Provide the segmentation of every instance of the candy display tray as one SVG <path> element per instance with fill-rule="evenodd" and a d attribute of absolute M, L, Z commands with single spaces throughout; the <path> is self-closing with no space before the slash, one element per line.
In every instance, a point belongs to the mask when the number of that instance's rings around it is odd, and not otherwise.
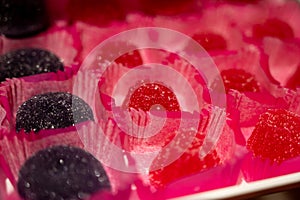
<path fill-rule="evenodd" d="M 271 193 L 282 191 L 293 188 L 300 188 L 300 171 L 296 173 L 291 173 L 286 175 L 270 178 L 258 181 L 248 182 L 242 180 L 240 184 L 228 187 L 220 188 L 203 192 L 200 192 L 188 195 L 172 198 L 174 200 L 181 200 L 179 199 L 186 200 L 201 199 L 205 200 L 214 199 L 246 199 L 266 194 Z M 7 189 L 7 193 L 11 193 L 14 192 L 12 186 L 8 184 Z M 277 0 L 277 3 L 283 0 Z M 1 193 L 0 195 L 0 200 L 1 200 Z M 129 199 L 135 199 L 134 197 Z M 213 175 L 211 178 L 214 179 Z M 201 180 L 199 178 L 199 183 Z M 0 47 L 3 44 L 1 43 Z M 300 2 L 300 0 L 296 1 Z"/>
<path fill-rule="evenodd" d="M 233 186 L 212 190 L 182 197 L 175 198 L 171 200 L 196 200 L 203 199 L 207 200 L 220 199 L 233 199 L 237 200 L 242 199 L 246 199 L 266 194 L 278 192 L 298 187 L 300 187 L 300 172 L 296 172 L 298 173 L 294 173 L 286 175 L 270 178 L 249 183 L 242 181 L 241 184 Z"/>

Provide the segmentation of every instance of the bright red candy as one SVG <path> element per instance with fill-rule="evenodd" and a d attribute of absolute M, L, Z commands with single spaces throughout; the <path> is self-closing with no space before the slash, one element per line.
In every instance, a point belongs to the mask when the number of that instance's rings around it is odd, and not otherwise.
<path fill-rule="evenodd" d="M 116 1 L 112 0 L 83 0 L 85 1 L 79 0 L 73 0 L 69 2 L 67 6 L 67 10 L 69 17 L 71 21 L 82 21 L 89 24 L 94 25 L 101 26 L 109 24 L 112 20 L 119 20 L 124 18 L 125 14 L 118 3 Z"/>
<path fill-rule="evenodd" d="M 191 10 L 196 6 L 195 2 L 197 1 L 193 0 L 173 0 L 172 2 L 168 1 L 154 0 L 139 0 L 139 2 L 141 6 L 143 11 L 150 14 L 155 14 L 170 15 L 174 15 L 178 14 Z"/>
<path fill-rule="evenodd" d="M 228 0 L 228 2 L 242 3 L 254 3 L 258 1 L 259 0 Z"/>
<path fill-rule="evenodd" d="M 254 155 L 263 159 L 269 159 L 273 162 L 277 162 L 279 163 L 286 160 L 300 155 L 300 116 L 292 112 L 282 109 L 274 109 L 268 111 L 260 116 L 260 120 L 256 125 L 254 130 L 247 142 L 247 148 L 252 151 Z"/>
<path fill-rule="evenodd" d="M 221 76 L 223 80 L 226 92 L 227 92 L 231 89 L 237 90 L 241 92 L 259 92 L 260 90 L 259 84 L 258 83 L 253 75 L 247 72 L 242 69 L 227 69 L 229 70 L 224 70 L 221 72 Z"/>
<path fill-rule="evenodd" d="M 208 51 L 217 50 L 226 50 L 227 48 L 227 44 L 225 39 L 220 35 L 213 33 L 196 33 L 198 34 L 194 34 L 192 38 L 198 42 L 204 49 Z"/>
<path fill-rule="evenodd" d="M 157 188 L 164 188 L 167 184 L 171 182 L 187 176 L 195 174 L 207 169 L 211 168 L 217 165 L 221 161 L 217 154 L 215 150 L 211 153 L 206 156 L 202 159 L 199 158 L 199 150 L 202 144 L 205 136 L 198 133 L 197 134 L 193 141 L 188 148 L 180 157 L 170 164 L 159 169 L 155 169 L 149 172 L 150 184 Z M 156 166 L 160 164 L 159 163 L 164 161 L 168 155 L 167 153 L 162 153 L 153 161 L 152 166 L 150 170 Z"/>
<path fill-rule="evenodd" d="M 266 20 L 264 24 L 258 24 L 253 27 L 253 36 L 257 38 L 261 38 L 269 36 L 271 37 L 275 37 L 280 39 L 284 39 L 293 38 L 294 36 L 293 29 L 285 22 L 275 18 L 270 19 Z"/>
<path fill-rule="evenodd" d="M 159 189 L 163 188 L 172 183 L 178 180 L 194 175 L 224 164 L 227 160 L 232 158 L 234 142 L 230 128 L 225 126 L 215 147 L 207 154 L 203 157 L 199 154 L 202 150 L 204 140 L 209 131 L 212 127 L 209 126 L 209 121 L 212 116 L 204 111 L 201 115 L 201 120 L 199 124 L 198 131 L 194 134 L 191 135 L 188 131 L 181 130 L 177 131 L 176 137 L 172 139 L 173 144 L 164 147 L 153 161 L 150 167 L 149 174 L 149 178 L 151 185 Z"/>
<path fill-rule="evenodd" d="M 137 67 L 143 64 L 143 60 L 138 50 L 135 50 L 128 53 L 124 54 L 116 59 L 115 62 L 119 64 L 121 64 L 129 68 L 132 68 Z"/>
<path fill-rule="evenodd" d="M 167 111 L 180 111 L 180 107 L 176 97 L 172 90 L 165 86 L 161 84 L 157 83 L 144 83 L 136 89 L 134 91 L 131 95 L 129 100 L 128 107 L 133 108 L 137 110 L 140 109 L 144 111 L 149 111 L 153 105 L 161 105 Z"/>

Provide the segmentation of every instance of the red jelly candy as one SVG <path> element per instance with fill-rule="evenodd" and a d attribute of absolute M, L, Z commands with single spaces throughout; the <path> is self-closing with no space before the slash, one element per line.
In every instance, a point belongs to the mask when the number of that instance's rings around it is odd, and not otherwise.
<path fill-rule="evenodd" d="M 133 108 L 137 110 L 140 109 L 144 111 L 148 111 L 150 110 L 152 106 L 159 105 L 163 107 L 166 111 L 180 111 L 180 107 L 176 97 L 172 90 L 165 86 L 161 84 L 157 83 L 145 83 L 140 86 L 131 94 L 128 107 Z"/>
<path fill-rule="evenodd" d="M 241 69 L 229 69 L 227 70 L 223 70 L 221 73 L 221 77 L 222 77 L 226 92 L 227 92 L 231 89 L 237 90 L 241 92 L 259 92 L 260 90 L 259 84 L 258 83 L 255 79 L 253 75 Z"/>
<path fill-rule="evenodd" d="M 274 37 L 281 39 L 286 39 L 295 37 L 292 29 L 287 23 L 275 18 L 273 19 L 269 19 L 263 24 L 259 24 L 254 26 L 253 29 L 253 36 L 257 38 L 262 38 L 267 36 Z"/>
<path fill-rule="evenodd" d="M 155 166 L 159 166 L 159 163 L 164 161 L 168 157 L 168 153 L 161 154 L 154 160 L 150 169 L 151 170 L 149 174 L 150 182 L 154 187 L 159 188 L 164 188 L 167 184 L 184 177 L 198 173 L 202 171 L 213 167 L 220 163 L 220 159 L 217 154 L 215 150 L 211 153 L 207 155 L 202 159 L 200 159 L 199 154 L 199 150 L 202 144 L 205 136 L 198 133 L 188 149 L 176 160 L 170 164 L 161 168 L 152 170 Z"/>
<path fill-rule="evenodd" d="M 109 24 L 112 20 L 119 20 L 123 19 L 125 15 L 123 10 L 121 9 L 119 4 L 115 1 L 111 0 L 100 0 L 102 1 L 96 0 L 84 0 L 86 1 L 78 0 L 71 0 L 73 1 L 69 1 L 68 5 L 67 10 L 70 20 L 75 21 L 82 21 L 89 24 L 101 26 Z"/>
<path fill-rule="evenodd" d="M 195 0 L 173 0 L 172 2 L 168 1 L 154 0 L 139 0 L 143 11 L 150 14 L 172 15 L 174 15 L 182 13 L 190 10 L 194 8 L 195 6 Z"/>
<path fill-rule="evenodd" d="M 217 34 L 213 33 L 196 33 L 198 34 L 194 34 L 192 38 L 198 42 L 204 49 L 208 51 L 219 50 L 226 50 L 227 46 L 227 43 L 225 39 L 221 36 Z"/>
<path fill-rule="evenodd" d="M 269 159 L 273 162 L 277 162 L 279 163 L 286 160 L 300 155 L 300 116 L 292 112 L 282 109 L 274 109 L 268 111 L 260 116 L 259 122 L 257 123 L 253 132 L 247 142 L 247 148 L 252 151 L 255 156 L 260 157 L 264 159 Z"/>
<path fill-rule="evenodd" d="M 255 3 L 260 0 L 227 0 L 228 2 L 239 3 Z"/>
<path fill-rule="evenodd" d="M 115 60 L 116 63 L 121 64 L 129 68 L 133 68 L 139 66 L 143 64 L 143 61 L 141 56 L 138 50 L 134 50 L 119 57 Z"/>

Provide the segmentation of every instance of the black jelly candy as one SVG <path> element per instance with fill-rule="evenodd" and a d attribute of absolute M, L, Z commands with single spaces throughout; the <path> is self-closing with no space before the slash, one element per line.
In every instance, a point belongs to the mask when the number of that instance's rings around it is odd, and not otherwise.
<path fill-rule="evenodd" d="M 16 116 L 16 130 L 19 131 L 23 128 L 26 133 L 32 131 L 37 132 L 44 129 L 52 129 L 63 128 L 71 126 L 78 123 L 94 119 L 92 110 L 89 105 L 80 98 L 76 96 L 69 93 L 61 92 L 51 92 L 37 95 L 32 97 L 23 103 L 18 109 Z"/>
<path fill-rule="evenodd" d="M 44 0 L 0 0 L 0 33 L 6 36 L 12 38 L 21 38 L 34 35 L 46 29 L 49 25 L 49 21 L 47 12 Z"/>
<path fill-rule="evenodd" d="M 46 50 L 34 48 L 26 48 L 24 49 L 20 49 L 12 51 L 0 56 L 0 82 L 5 80 L 6 78 L 21 77 L 38 74 L 50 72 L 56 72 L 59 70 L 64 71 L 63 65 L 59 58 L 54 54 Z"/>
<path fill-rule="evenodd" d="M 93 193 L 103 190 L 110 190 L 110 181 L 103 167 L 99 161 L 89 153 L 77 147 L 63 146 L 55 146 L 40 151 L 28 159 L 20 169 L 17 187 L 20 196 L 27 200 L 72 200 L 76 200 L 85 199 Z"/>

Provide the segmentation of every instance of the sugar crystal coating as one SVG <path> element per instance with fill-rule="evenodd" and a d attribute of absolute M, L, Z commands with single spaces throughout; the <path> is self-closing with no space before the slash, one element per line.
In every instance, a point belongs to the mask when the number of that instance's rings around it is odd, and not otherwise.
<path fill-rule="evenodd" d="M 140 109 L 144 111 L 148 111 L 152 108 L 150 107 L 157 105 L 161 105 L 165 110 L 170 111 L 180 111 L 180 107 L 176 97 L 173 91 L 167 87 L 161 84 L 157 83 L 144 83 L 136 89 L 134 91 L 131 95 L 130 98 L 128 107 L 136 109 Z"/>
<path fill-rule="evenodd" d="M 242 69 L 230 69 L 226 70 L 223 70 L 221 73 L 221 77 L 222 77 L 226 92 L 227 92 L 231 89 L 237 90 L 241 92 L 258 92 L 260 91 L 260 87 L 254 76 L 251 74 Z"/>
<path fill-rule="evenodd" d="M 19 176 L 17 186 L 20 196 L 27 200 L 49 200 L 53 199 L 58 200 L 74 200 L 85 199 L 90 195 L 101 190 L 110 190 L 110 183 L 106 173 L 103 167 L 99 161 L 89 153 L 79 148 L 64 146 L 55 146 L 40 151 L 38 152 L 27 160 L 19 171 Z"/>
<path fill-rule="evenodd" d="M 15 38 L 20 38 L 30 36 L 34 34 L 38 33 L 47 28 L 49 24 L 49 20 L 47 14 L 44 0 L 0 0 L 0 34 L 3 34 L 8 37 Z"/>
<path fill-rule="evenodd" d="M 259 121 L 256 125 L 250 137 L 247 142 L 247 148 L 255 154 L 253 155 L 260 157 L 264 159 L 269 159 L 273 162 L 280 162 L 300 155 L 300 116 L 292 112 L 282 109 L 273 109 L 268 111 L 261 115 Z"/>
<path fill-rule="evenodd" d="M 63 65 L 59 58 L 54 54 L 46 50 L 34 48 L 23 48 L 25 49 L 20 49 L 12 51 L 0 56 L 0 82 L 5 80 L 6 78 L 21 77 L 38 74 L 50 72 L 56 72 L 59 70 L 64 71 Z"/>
<path fill-rule="evenodd" d="M 24 129 L 26 133 L 32 131 L 37 132 L 43 129 L 52 129 L 63 128 L 71 126 L 77 123 L 86 121 L 94 119 L 92 111 L 88 104 L 78 97 L 69 93 L 61 92 L 48 93 L 37 95 L 32 97 L 23 103 L 19 108 L 17 112 L 16 119 L 16 130 L 19 131 L 22 129 Z"/>

